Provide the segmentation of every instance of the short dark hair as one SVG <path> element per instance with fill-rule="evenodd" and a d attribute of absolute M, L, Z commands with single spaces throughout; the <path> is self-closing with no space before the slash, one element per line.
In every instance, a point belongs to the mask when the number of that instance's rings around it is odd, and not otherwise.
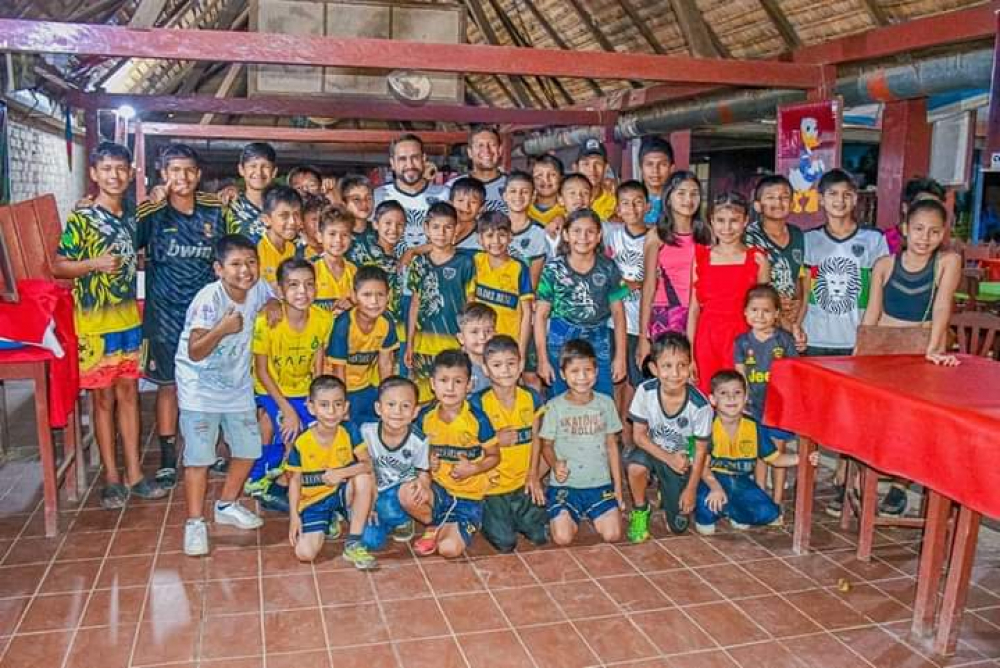
<path fill-rule="evenodd" d="M 422 153 L 424 149 L 424 144 L 422 139 L 418 135 L 411 133 L 404 133 L 393 140 L 390 144 L 389 150 L 390 156 L 394 157 L 397 146 L 402 143 L 413 142 L 418 144 Z"/>
<path fill-rule="evenodd" d="M 266 189 L 263 195 L 262 212 L 267 215 L 271 214 L 280 204 L 285 204 L 293 207 L 298 206 L 301 210 L 302 204 L 302 198 L 296 190 L 287 185 L 273 184 Z"/>
<path fill-rule="evenodd" d="M 484 202 L 486 198 L 486 190 L 484 184 L 479 179 L 469 176 L 464 176 L 459 178 L 452 183 L 449 198 L 453 202 L 456 196 L 462 194 L 477 194 Z"/>
<path fill-rule="evenodd" d="M 252 251 L 256 256 L 257 250 L 256 246 L 251 239 L 241 234 L 227 234 L 218 239 L 215 245 L 215 258 L 218 263 L 223 264 L 231 252 L 242 250 Z"/>
<path fill-rule="evenodd" d="M 362 175 L 356 174 L 350 174 L 343 177 L 340 181 L 339 186 L 339 190 L 342 198 L 346 199 L 347 194 L 351 189 L 363 187 L 371 191 L 371 184 L 368 178 Z"/>
<path fill-rule="evenodd" d="M 378 399 L 381 400 L 383 395 L 390 390 L 402 387 L 410 388 L 416 400 L 419 396 L 419 392 L 415 383 L 411 380 L 405 377 L 398 375 L 392 375 L 382 380 L 378 387 Z"/>
<path fill-rule="evenodd" d="M 643 138 L 640 145 L 639 154 L 639 159 L 640 163 L 645 156 L 652 153 L 663 153 L 667 158 L 670 163 L 675 163 L 675 158 L 673 149 L 669 141 L 657 136 L 649 136 Z"/>
<path fill-rule="evenodd" d="M 753 195 L 754 201 L 759 202 L 764 191 L 768 188 L 778 186 L 783 186 L 787 188 L 789 192 L 793 194 L 794 190 L 788 178 L 780 174 L 768 174 L 760 178 L 755 186 Z"/>
<path fill-rule="evenodd" d="M 300 196 L 302 200 L 302 213 L 303 215 L 314 212 L 321 212 L 330 205 L 329 201 L 325 198 L 319 195 L 311 194 L 308 193 L 304 196 Z"/>
<path fill-rule="evenodd" d="M 534 159 L 531 164 L 532 170 L 538 165 L 548 165 L 554 168 L 562 178 L 565 173 L 565 168 L 561 160 L 556 156 L 549 154 L 544 154 Z"/>
<path fill-rule="evenodd" d="M 914 216 L 919 213 L 932 213 L 938 215 L 947 225 L 948 219 L 948 213 L 946 207 L 940 202 L 934 199 L 921 199 L 916 201 L 907 208 L 906 221 L 908 224 Z"/>
<path fill-rule="evenodd" d="M 425 224 L 435 217 L 443 217 L 451 219 L 453 222 L 457 222 L 458 216 L 454 206 L 448 202 L 440 201 L 434 203 L 430 206 L 424 219 Z"/>
<path fill-rule="evenodd" d="M 678 352 L 686 355 L 690 361 L 692 354 L 691 345 L 688 339 L 685 335 L 678 332 L 668 331 L 652 341 L 650 352 L 650 358 L 655 361 L 664 353 L 670 351 Z"/>
<path fill-rule="evenodd" d="M 715 373 L 710 380 L 710 387 L 712 394 L 721 386 L 730 382 L 738 382 L 746 392 L 747 388 L 747 383 L 745 377 L 735 369 L 724 369 Z"/>
<path fill-rule="evenodd" d="M 405 220 L 406 210 L 397 200 L 385 200 L 378 204 L 374 211 L 373 218 L 374 220 L 378 220 L 388 212 L 390 211 L 394 211 L 403 215 Z"/>
<path fill-rule="evenodd" d="M 283 284 L 292 271 L 301 270 L 307 270 L 315 279 L 315 269 L 313 265 L 305 259 L 297 257 L 291 257 L 285 259 L 279 263 L 276 272 L 276 280 L 279 285 Z"/>
<path fill-rule="evenodd" d="M 713 198 L 711 210 L 713 214 L 717 210 L 725 208 L 741 209 L 745 216 L 749 214 L 750 206 L 746 199 L 741 193 L 734 191 L 726 191 Z"/>
<path fill-rule="evenodd" d="M 277 158 L 275 150 L 269 143 L 263 142 L 252 142 L 247 144 L 242 148 L 239 160 L 239 164 L 244 164 L 255 159 L 264 159 L 273 164 L 276 163 Z"/>
<path fill-rule="evenodd" d="M 564 369 L 572 362 L 585 359 L 597 363 L 597 357 L 593 345 L 584 339 L 572 339 L 564 344 L 560 352 L 559 359 L 560 369 Z"/>
<path fill-rule="evenodd" d="M 334 225 L 341 224 L 345 225 L 349 231 L 353 232 L 355 219 L 353 215 L 345 209 L 337 206 L 329 206 L 323 209 L 318 226 L 318 231 L 322 233 L 327 228 Z"/>
<path fill-rule="evenodd" d="M 96 166 L 101 160 L 118 160 L 123 161 L 130 166 L 132 162 L 132 154 L 128 147 L 123 145 L 112 142 L 105 141 L 99 143 L 91 152 L 89 156 L 89 166 Z"/>
<path fill-rule="evenodd" d="M 495 310 L 488 305 L 481 302 L 472 302 L 464 307 L 459 313 L 457 320 L 460 328 L 467 323 L 484 320 L 488 320 L 495 325 L 497 320 L 497 314 Z"/>
<path fill-rule="evenodd" d="M 924 194 L 930 195 L 934 198 L 941 201 L 945 199 L 946 193 L 944 188 L 937 180 L 927 177 L 918 177 L 908 180 L 904 188 L 903 197 L 903 201 L 910 205 L 917 201 L 919 195 Z"/>
<path fill-rule="evenodd" d="M 513 170 L 507 174 L 506 185 L 509 185 L 513 182 L 518 181 L 523 182 L 534 188 L 534 181 L 532 175 L 525 171 L 521 170 Z"/>
<path fill-rule="evenodd" d="M 616 189 L 616 196 L 619 200 L 625 192 L 631 192 L 640 193 L 643 197 L 643 198 L 648 200 L 649 196 L 648 190 L 643 182 L 638 180 L 625 180 Z"/>
<path fill-rule="evenodd" d="M 516 354 L 520 359 L 520 349 L 518 344 L 513 337 L 503 334 L 497 334 L 490 338 L 484 346 L 483 355 L 484 360 L 488 359 L 491 355 L 503 352 Z"/>
<path fill-rule="evenodd" d="M 470 144 L 476 136 L 483 133 L 488 133 L 493 135 L 498 141 L 502 141 L 499 130 L 495 125 L 485 124 L 476 124 L 470 128 L 468 136 L 468 141 Z"/>
<path fill-rule="evenodd" d="M 434 358 L 432 365 L 431 374 L 433 376 L 441 369 L 460 368 L 464 369 L 469 377 L 471 377 L 472 369 L 472 364 L 468 355 L 463 351 L 459 349 L 448 349 L 438 353 Z"/>
<path fill-rule="evenodd" d="M 317 181 L 322 182 L 322 175 L 316 167 L 309 165 L 297 165 L 290 170 L 287 176 L 287 182 L 290 186 L 296 176 L 307 174 L 315 177 Z"/>
<path fill-rule="evenodd" d="M 817 188 L 821 194 L 826 192 L 827 190 L 835 185 L 842 184 L 847 185 L 852 191 L 857 191 L 858 187 L 854 178 L 846 171 L 840 168 L 833 168 L 823 174 L 819 181 Z"/>
<path fill-rule="evenodd" d="M 353 286 L 356 291 L 365 282 L 377 281 L 383 283 L 388 290 L 390 286 L 388 274 L 380 267 L 376 265 L 363 265 L 358 268 L 353 281 Z"/>
<path fill-rule="evenodd" d="M 171 160 L 190 160 L 194 162 L 196 166 L 200 168 L 201 162 L 198 153 L 192 148 L 186 144 L 180 143 L 169 143 L 161 152 L 159 158 L 159 166 L 161 170 L 166 170 Z"/>
<path fill-rule="evenodd" d="M 578 172 L 571 172 L 564 175 L 560 185 L 560 193 L 571 181 L 578 180 L 586 184 L 587 188 L 592 191 L 593 187 L 589 180 L 586 176 Z"/>
<path fill-rule="evenodd" d="M 477 233 L 482 234 L 488 231 L 501 230 L 512 231 L 512 224 L 509 217 L 501 211 L 487 211 L 479 216 L 477 224 Z"/>
<path fill-rule="evenodd" d="M 320 392 L 330 390 L 340 390 L 346 398 L 347 394 L 347 389 L 345 383 L 339 378 L 330 374 L 323 374 L 314 378 L 310 384 L 309 391 L 309 399 L 315 399 Z"/>
<path fill-rule="evenodd" d="M 755 299 L 767 299 L 771 301 L 776 309 L 780 312 L 781 308 L 781 299 L 780 294 L 771 284 L 761 283 L 750 288 L 745 295 L 744 307 L 749 306 L 750 302 Z"/>

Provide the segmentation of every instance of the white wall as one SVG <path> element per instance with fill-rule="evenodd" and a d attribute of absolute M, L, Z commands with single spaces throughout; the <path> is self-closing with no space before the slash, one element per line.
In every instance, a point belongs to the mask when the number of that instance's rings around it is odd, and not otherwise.
<path fill-rule="evenodd" d="M 23 124 L 12 119 L 9 124 L 9 136 L 11 171 L 11 192 L 12 202 L 27 200 L 46 193 L 52 193 L 57 200 L 60 216 L 64 220 L 75 204 L 85 193 L 86 158 L 83 146 L 78 143 L 73 143 L 73 155 L 72 172 L 69 168 L 65 139 L 62 135 Z"/>

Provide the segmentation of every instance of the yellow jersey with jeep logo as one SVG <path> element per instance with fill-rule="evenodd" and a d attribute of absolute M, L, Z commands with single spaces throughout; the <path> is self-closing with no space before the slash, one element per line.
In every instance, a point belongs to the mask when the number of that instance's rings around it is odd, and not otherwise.
<path fill-rule="evenodd" d="M 260 278 L 273 285 L 277 283 L 277 269 L 282 261 L 294 257 L 296 250 L 294 242 L 285 240 L 283 251 L 277 248 L 266 233 L 257 244 Z"/>
<path fill-rule="evenodd" d="M 709 465 L 714 473 L 729 475 L 750 475 L 754 473 L 758 458 L 768 462 L 773 461 L 779 454 L 770 438 L 761 429 L 757 422 L 745 416 L 741 419 L 736 431 L 735 437 L 731 437 L 717 416 L 712 424 L 712 434 L 709 449 L 710 458 Z"/>
<path fill-rule="evenodd" d="M 486 494 L 491 495 L 508 493 L 522 488 L 526 485 L 531 463 L 531 453 L 534 434 L 534 423 L 543 413 L 544 402 L 534 390 L 518 387 L 515 391 L 514 405 L 509 408 L 503 404 L 493 389 L 489 388 L 478 393 L 470 400 L 472 407 L 486 416 L 489 421 L 494 433 L 509 429 L 515 430 L 515 442 L 508 446 L 500 446 L 501 461 L 494 471 L 494 482 Z"/>
<path fill-rule="evenodd" d="M 420 412 L 416 420 L 416 425 L 426 437 L 430 446 L 434 481 L 455 497 L 471 500 L 482 500 L 493 483 L 494 471 L 479 473 L 463 480 L 455 480 L 450 474 L 462 457 L 474 462 L 482 459 L 486 447 L 496 445 L 495 433 L 488 418 L 466 400 L 453 420 L 447 421 L 442 418 L 439 404 L 435 401 Z M 436 457 L 438 464 L 435 470 L 433 462 Z"/>

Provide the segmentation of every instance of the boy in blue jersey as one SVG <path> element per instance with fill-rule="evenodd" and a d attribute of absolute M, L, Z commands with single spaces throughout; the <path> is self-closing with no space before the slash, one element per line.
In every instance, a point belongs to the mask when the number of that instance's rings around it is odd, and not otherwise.
<path fill-rule="evenodd" d="M 272 183 L 277 173 L 276 154 L 272 146 L 264 142 L 252 142 L 245 145 L 241 152 L 238 168 L 239 173 L 244 182 L 244 190 L 229 201 L 225 209 L 225 219 L 230 232 L 242 234 L 257 243 L 264 234 L 265 226 L 261 219 L 264 200 L 264 192 Z"/>
<path fill-rule="evenodd" d="M 216 278 L 213 269 L 214 246 L 228 231 L 221 201 L 215 196 L 197 191 L 201 175 L 197 152 L 183 144 L 170 144 L 159 157 L 166 196 L 162 201 L 142 203 L 137 210 L 137 248 L 146 251 L 146 296 L 143 317 L 143 352 L 145 377 L 158 386 L 156 402 L 156 422 L 162 461 L 155 477 L 163 486 L 172 487 L 176 482 L 176 439 L 178 407 L 174 362 L 188 307 L 198 292 Z"/>

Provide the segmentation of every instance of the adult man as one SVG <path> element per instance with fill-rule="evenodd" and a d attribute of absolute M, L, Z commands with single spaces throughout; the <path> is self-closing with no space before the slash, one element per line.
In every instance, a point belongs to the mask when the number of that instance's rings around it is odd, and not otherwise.
<path fill-rule="evenodd" d="M 506 186 L 506 176 L 500 169 L 500 165 L 503 155 L 503 150 L 500 135 L 494 126 L 476 126 L 471 130 L 466 150 L 471 166 L 468 176 L 472 176 L 481 181 L 486 189 L 486 196 L 483 211 L 501 211 L 508 214 L 508 209 L 503 197 L 504 190 Z"/>
<path fill-rule="evenodd" d="M 411 249 L 426 243 L 423 222 L 428 209 L 435 202 L 449 200 L 446 187 L 431 184 L 425 177 L 425 168 L 426 158 L 422 141 L 418 136 L 411 134 L 403 134 L 390 145 L 390 164 L 394 177 L 394 181 L 378 187 L 374 194 L 374 204 L 376 208 L 382 201 L 390 200 L 399 202 L 406 212 L 406 223 L 402 240 L 403 249 Z"/>
<path fill-rule="evenodd" d="M 674 155 L 672 147 L 668 141 L 660 137 L 653 136 L 643 138 L 639 151 L 639 161 L 642 180 L 648 192 L 650 205 L 645 217 L 646 225 L 655 226 L 661 215 L 662 209 L 661 195 L 663 187 L 673 170 L 674 164 Z"/>

